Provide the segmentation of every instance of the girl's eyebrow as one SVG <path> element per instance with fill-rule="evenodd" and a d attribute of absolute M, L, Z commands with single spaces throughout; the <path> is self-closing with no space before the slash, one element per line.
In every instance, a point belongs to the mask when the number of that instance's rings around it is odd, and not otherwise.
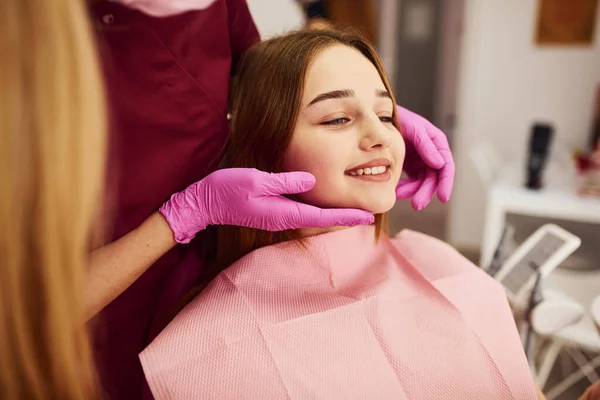
<path fill-rule="evenodd" d="M 355 92 L 350 89 L 345 89 L 341 90 L 336 90 L 320 94 L 313 99 L 308 105 L 307 108 L 319 102 L 331 99 L 339 99 L 351 97 L 355 96 Z M 376 95 L 379 97 L 387 98 L 391 99 L 391 95 L 387 90 L 383 90 L 379 89 L 380 90 L 376 90 Z"/>
<path fill-rule="evenodd" d="M 320 94 L 313 99 L 308 105 L 309 107 L 317 103 L 325 100 L 334 99 L 340 99 L 355 96 L 355 91 L 348 89 L 342 90 L 336 90 Z"/>

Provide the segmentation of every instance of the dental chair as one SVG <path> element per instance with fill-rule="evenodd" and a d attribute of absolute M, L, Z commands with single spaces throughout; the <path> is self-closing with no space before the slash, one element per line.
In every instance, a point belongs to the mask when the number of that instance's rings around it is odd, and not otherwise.
<path fill-rule="evenodd" d="M 594 322 L 592 315 L 594 297 L 600 292 L 600 271 L 581 271 L 558 269 L 546 281 L 546 291 L 555 297 L 568 296 L 570 301 L 579 303 L 582 308 L 582 315 L 579 320 L 547 335 L 539 335 L 541 340 L 547 342 L 548 346 L 543 362 L 539 370 L 540 383 L 546 384 L 548 376 L 559 354 L 562 358 L 564 377 L 566 370 L 565 363 L 572 360 L 578 368 L 552 387 L 545 391 L 548 400 L 554 400 L 584 377 L 593 382 L 600 380 L 600 376 L 595 372 L 600 365 L 600 336 Z"/>
<path fill-rule="evenodd" d="M 600 353 L 600 337 L 588 310 L 594 298 L 600 291 L 600 273 L 592 273 L 577 271 L 555 270 L 558 266 L 580 246 L 580 239 L 555 225 L 548 224 L 541 227 L 533 234 L 506 260 L 506 253 L 514 228 L 508 225 L 505 230 L 492 262 L 486 271 L 503 284 L 512 307 L 534 378 L 541 389 L 545 389 L 550 374 L 560 354 L 563 367 L 563 375 L 566 374 L 567 356 L 577 365 L 578 369 L 545 392 L 548 400 L 555 399 L 584 377 L 594 382 L 600 379 L 594 370 L 600 365 L 600 355 L 588 361 L 585 352 Z"/>

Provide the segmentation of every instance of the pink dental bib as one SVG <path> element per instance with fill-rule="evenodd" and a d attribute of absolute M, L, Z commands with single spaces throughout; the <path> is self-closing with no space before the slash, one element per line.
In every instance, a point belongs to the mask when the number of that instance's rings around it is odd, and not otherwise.
<path fill-rule="evenodd" d="M 384 236 L 375 244 L 373 227 L 361 226 L 307 238 L 305 249 L 294 243 L 285 243 L 257 250 L 240 260 L 223 272 L 173 320 L 170 324 L 139 356 L 155 399 L 359 399 L 464 400 L 537 399 L 526 359 L 502 287 L 446 244 L 418 233 L 405 230 L 392 240 Z"/>

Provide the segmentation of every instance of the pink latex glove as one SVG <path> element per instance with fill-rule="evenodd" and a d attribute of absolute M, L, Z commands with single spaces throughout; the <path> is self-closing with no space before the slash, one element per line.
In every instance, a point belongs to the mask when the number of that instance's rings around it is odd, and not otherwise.
<path fill-rule="evenodd" d="M 402 200 L 412 198 L 411 205 L 416 210 L 421 210 L 428 205 L 436 193 L 441 202 L 447 202 L 451 195 L 454 181 L 455 165 L 451 151 L 445 134 L 426 119 L 404 108 L 397 106 L 397 115 L 399 119 L 402 134 L 406 143 L 406 154 L 404 169 L 408 177 L 399 181 L 396 191 L 397 199 Z"/>
<path fill-rule="evenodd" d="M 235 225 L 271 231 L 280 231 L 289 229 L 337 226 L 348 226 L 373 223 L 375 217 L 370 212 L 354 209 L 323 209 L 313 206 L 296 202 L 284 197 L 285 194 L 297 194 L 311 190 L 315 184 L 315 179 L 312 174 L 304 172 L 295 172 L 272 174 L 254 169 L 233 168 L 216 171 L 197 183 L 193 184 L 183 191 L 175 194 L 159 210 L 165 217 L 174 233 L 175 240 L 179 243 L 188 243 L 200 231 L 211 225 Z"/>
<path fill-rule="evenodd" d="M 165 17 L 174 15 L 193 10 L 201 10 L 206 8 L 213 4 L 216 0 L 109 0 L 115 2 L 120 3 L 126 6 L 140 11 L 148 15 L 156 17 Z"/>

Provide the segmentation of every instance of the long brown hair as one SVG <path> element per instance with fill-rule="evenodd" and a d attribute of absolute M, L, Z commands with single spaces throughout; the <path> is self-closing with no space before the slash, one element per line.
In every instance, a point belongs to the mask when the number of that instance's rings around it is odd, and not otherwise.
<path fill-rule="evenodd" d="M 338 31 L 301 30 L 262 42 L 249 49 L 242 60 L 236 77 L 232 84 L 231 103 L 230 107 L 232 114 L 231 135 L 221 164 L 222 168 L 254 168 L 269 172 L 283 172 L 283 159 L 290 142 L 300 108 L 306 72 L 311 62 L 320 51 L 334 45 L 344 45 L 358 50 L 376 67 L 388 92 L 392 91 L 381 61 L 375 49 L 362 37 L 354 32 Z M 224 268 L 255 249 L 285 241 L 302 239 L 297 231 L 271 232 L 235 226 L 220 226 L 216 229 L 216 270 L 212 270 L 211 277 Z M 377 214 L 376 219 L 376 236 L 387 229 L 387 214 Z M 206 238 L 208 243 L 215 244 Z"/>
<path fill-rule="evenodd" d="M 85 7 L 82 0 L 0 0 L 0 158 L 0 399 L 89 399 L 97 397 L 96 378 L 83 310 L 84 278 L 92 221 L 98 209 L 97 201 L 103 179 L 105 120 L 103 87 Z"/>

